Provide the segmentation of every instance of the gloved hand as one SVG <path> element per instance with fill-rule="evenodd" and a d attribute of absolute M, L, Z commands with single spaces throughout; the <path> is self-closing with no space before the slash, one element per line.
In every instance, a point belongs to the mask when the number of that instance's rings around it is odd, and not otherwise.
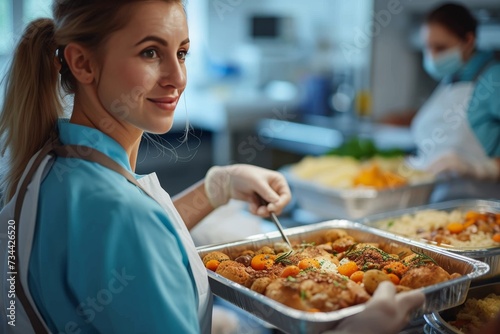
<path fill-rule="evenodd" d="M 436 160 L 428 167 L 427 171 L 433 174 L 439 178 L 448 178 L 456 176 L 466 176 L 482 180 L 498 180 L 500 175 L 500 168 L 498 163 L 493 159 L 488 158 L 474 161 L 473 162 L 461 157 L 456 152 L 451 152 L 442 156 Z"/>
<path fill-rule="evenodd" d="M 291 198 L 291 193 L 287 181 L 281 173 L 254 166 L 242 164 L 238 164 L 223 167 L 217 166 L 212 167 L 207 173 L 205 180 L 205 191 L 212 206 L 216 208 L 227 203 L 231 198 L 248 202 L 250 211 L 254 214 L 264 217 L 269 216 L 270 212 L 274 212 L 279 215 L 283 209 L 289 202 Z M 269 204 L 263 204 L 263 200 Z"/>
<path fill-rule="evenodd" d="M 425 298 L 424 294 L 417 290 L 396 294 L 395 284 L 388 282 L 381 282 L 371 299 L 367 303 L 365 310 L 357 314 L 342 320 L 334 330 L 325 332 L 322 334 L 386 334 L 397 333 L 406 326 L 409 321 L 409 313 L 424 304 Z"/>

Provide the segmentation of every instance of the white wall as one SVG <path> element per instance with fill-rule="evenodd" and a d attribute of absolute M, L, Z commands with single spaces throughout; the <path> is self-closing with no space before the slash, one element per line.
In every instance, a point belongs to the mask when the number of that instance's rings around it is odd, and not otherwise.
<path fill-rule="evenodd" d="M 263 14 L 276 15 L 293 18 L 295 23 L 295 28 L 298 52 L 307 59 L 313 58 L 316 52 L 315 46 L 318 39 L 325 39 L 331 46 L 330 58 L 331 66 L 338 68 L 349 67 L 368 68 L 371 56 L 371 42 L 370 38 L 363 39 L 363 31 L 369 27 L 371 20 L 372 0 L 352 0 L 348 1 L 334 0 L 266 0 L 209 0 L 209 55 L 213 60 L 220 61 L 231 59 L 231 54 L 239 45 L 251 42 L 249 35 L 250 27 L 250 17 L 254 14 Z M 269 48 L 277 49 L 283 46 L 269 44 Z M 294 52 L 293 49 L 287 49 L 287 53 Z M 306 64 L 305 70 L 311 64 Z"/>
<path fill-rule="evenodd" d="M 419 73 L 421 70 L 419 54 L 411 49 L 410 42 L 408 37 L 412 26 L 409 17 L 411 14 L 411 10 L 407 5 L 409 1 L 401 1 L 402 9 L 385 21 L 378 34 L 374 35 L 373 43 L 372 78 L 373 110 L 375 117 L 379 117 L 385 113 L 397 110 L 401 110 L 415 107 L 419 103 L 414 93 L 417 88 Z M 375 0 L 374 5 L 374 12 L 376 16 L 387 11 L 387 0 Z"/>

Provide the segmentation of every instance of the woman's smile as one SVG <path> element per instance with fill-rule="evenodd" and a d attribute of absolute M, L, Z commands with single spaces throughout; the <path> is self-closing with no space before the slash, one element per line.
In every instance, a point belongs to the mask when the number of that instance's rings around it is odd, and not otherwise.
<path fill-rule="evenodd" d="M 175 111 L 179 98 L 179 96 L 174 96 L 172 97 L 152 98 L 147 98 L 148 101 L 151 102 L 159 108 L 163 110 L 171 112 Z"/>

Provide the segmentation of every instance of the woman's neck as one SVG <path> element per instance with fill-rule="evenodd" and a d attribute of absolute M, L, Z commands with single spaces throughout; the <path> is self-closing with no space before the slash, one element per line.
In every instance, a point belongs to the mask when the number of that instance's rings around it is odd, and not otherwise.
<path fill-rule="evenodd" d="M 464 54 L 464 62 L 466 63 L 474 56 L 476 52 L 476 48 L 474 48 Z"/>
<path fill-rule="evenodd" d="M 136 164 L 139 146 L 142 137 L 143 131 L 116 118 L 101 108 L 96 108 L 83 102 L 75 96 L 73 111 L 70 119 L 70 123 L 81 125 L 96 129 L 104 133 L 119 143 L 125 150 L 129 158 L 129 160 L 132 171 L 135 171 Z"/>

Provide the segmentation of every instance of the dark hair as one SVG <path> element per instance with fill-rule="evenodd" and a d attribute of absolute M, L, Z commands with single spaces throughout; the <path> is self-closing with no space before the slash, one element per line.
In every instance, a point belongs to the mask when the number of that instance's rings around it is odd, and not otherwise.
<path fill-rule="evenodd" d="M 426 23 L 436 23 L 441 25 L 460 38 L 460 39 L 465 40 L 468 34 L 472 33 L 475 37 L 478 23 L 477 19 L 473 15 L 467 8 L 459 4 L 451 3 L 447 3 L 436 8 L 427 15 Z"/>

